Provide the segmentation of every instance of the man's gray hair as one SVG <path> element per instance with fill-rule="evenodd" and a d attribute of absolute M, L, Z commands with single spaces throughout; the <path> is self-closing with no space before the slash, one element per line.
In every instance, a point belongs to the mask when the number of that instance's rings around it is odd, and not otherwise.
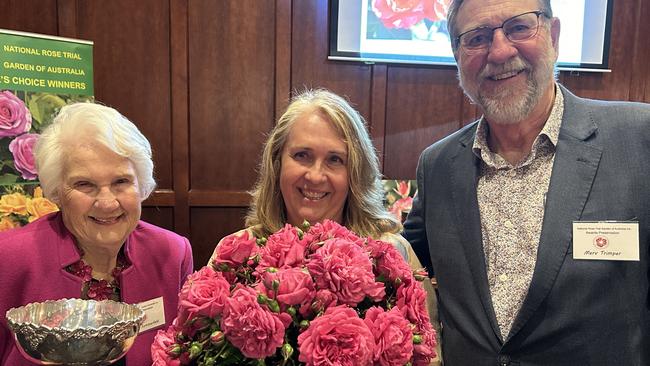
<path fill-rule="evenodd" d="M 465 0 L 453 0 L 449 7 L 447 17 L 447 26 L 450 37 L 452 48 L 455 52 L 458 47 L 458 43 L 456 39 L 458 37 L 459 31 L 456 27 L 456 19 L 460 8 Z M 551 5 L 551 0 L 538 0 L 539 6 L 539 10 L 543 11 L 546 16 L 551 17 L 553 16 Z"/>

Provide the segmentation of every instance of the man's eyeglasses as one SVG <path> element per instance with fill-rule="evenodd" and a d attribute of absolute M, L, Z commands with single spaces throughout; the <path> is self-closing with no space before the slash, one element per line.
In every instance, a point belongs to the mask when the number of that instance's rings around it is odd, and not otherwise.
<path fill-rule="evenodd" d="M 513 42 L 520 42 L 532 38 L 537 34 L 539 27 L 539 16 L 542 15 L 548 18 L 544 11 L 532 11 L 517 15 L 505 20 L 500 27 L 480 27 L 469 30 L 460 34 L 455 40 L 456 45 L 471 53 L 483 52 L 489 48 L 492 43 L 494 32 L 498 29 L 502 29 L 507 39 Z"/>

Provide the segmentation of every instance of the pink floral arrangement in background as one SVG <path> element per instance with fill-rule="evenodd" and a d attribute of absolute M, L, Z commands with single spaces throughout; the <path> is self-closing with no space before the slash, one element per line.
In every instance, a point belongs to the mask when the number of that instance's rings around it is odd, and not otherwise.
<path fill-rule="evenodd" d="M 245 231 L 225 237 L 218 246 L 214 262 L 191 275 L 180 292 L 178 316 L 167 330 L 158 331 L 152 349 L 154 365 L 346 365 L 354 366 L 377 365 L 427 365 L 435 355 L 436 337 L 426 309 L 426 293 L 420 282 L 426 278 L 424 270 L 413 271 L 391 244 L 369 238 L 362 238 L 335 222 L 326 221 L 310 227 L 307 223 L 300 228 L 289 225 L 267 237 L 257 238 Z"/>
<path fill-rule="evenodd" d="M 384 180 L 385 203 L 386 207 L 394 216 L 398 220 L 403 221 L 412 208 L 413 201 L 416 191 L 416 181 L 412 180 Z"/>
<path fill-rule="evenodd" d="M 372 10 L 386 28 L 395 28 L 408 29 L 426 19 L 433 21 L 437 21 L 446 19 L 447 13 L 451 0 L 372 0 Z"/>

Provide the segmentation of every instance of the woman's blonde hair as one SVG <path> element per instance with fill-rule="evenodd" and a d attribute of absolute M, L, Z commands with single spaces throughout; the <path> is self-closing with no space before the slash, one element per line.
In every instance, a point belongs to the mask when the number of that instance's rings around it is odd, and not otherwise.
<path fill-rule="evenodd" d="M 395 233 L 401 231 L 401 224 L 387 212 L 383 204 L 384 197 L 378 159 L 363 118 L 344 98 L 324 89 L 316 89 L 303 92 L 293 98 L 287 109 L 270 133 L 265 144 L 259 168 L 259 177 L 252 192 L 252 203 L 246 218 L 246 226 L 256 226 L 261 233 L 268 234 L 281 229 L 286 222 L 286 209 L 280 189 L 281 156 L 288 136 L 295 121 L 306 114 L 317 113 L 332 124 L 344 139 L 348 152 L 347 166 L 349 181 L 349 191 L 345 206 L 342 224 L 360 235 L 377 238 L 386 232 Z"/>

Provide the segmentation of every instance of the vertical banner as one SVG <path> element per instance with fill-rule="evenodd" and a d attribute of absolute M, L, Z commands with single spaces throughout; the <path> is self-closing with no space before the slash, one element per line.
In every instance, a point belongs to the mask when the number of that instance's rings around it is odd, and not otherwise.
<path fill-rule="evenodd" d="M 13 31 L 0 29 L 0 231 L 23 225 L 59 208 L 43 197 L 39 184 L 32 150 L 40 134 L 52 121 L 62 106 L 79 101 L 93 101 L 93 73 L 92 42 L 88 41 Z"/>

